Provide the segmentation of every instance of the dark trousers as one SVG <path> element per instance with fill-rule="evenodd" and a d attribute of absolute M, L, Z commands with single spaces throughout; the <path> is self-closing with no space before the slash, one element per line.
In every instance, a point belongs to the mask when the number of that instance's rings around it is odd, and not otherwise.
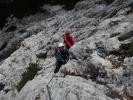
<path fill-rule="evenodd" d="M 63 62 L 61 61 L 57 61 L 56 63 L 56 67 L 54 71 L 54 73 L 58 73 L 60 68 L 63 64 Z"/>

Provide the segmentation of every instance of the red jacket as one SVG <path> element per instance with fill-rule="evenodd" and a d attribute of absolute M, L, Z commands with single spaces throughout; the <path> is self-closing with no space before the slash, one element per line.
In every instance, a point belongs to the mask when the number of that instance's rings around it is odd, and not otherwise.
<path fill-rule="evenodd" d="M 64 41 L 68 49 L 70 48 L 75 44 L 76 40 L 76 39 L 69 34 L 65 34 L 64 37 Z"/>

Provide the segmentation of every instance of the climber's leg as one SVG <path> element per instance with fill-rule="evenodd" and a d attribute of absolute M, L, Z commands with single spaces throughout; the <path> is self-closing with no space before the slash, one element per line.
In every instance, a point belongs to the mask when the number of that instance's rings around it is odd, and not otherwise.
<path fill-rule="evenodd" d="M 54 71 L 54 73 L 58 73 L 60 68 L 62 65 L 63 64 L 62 61 L 57 61 L 56 63 L 56 67 Z"/>

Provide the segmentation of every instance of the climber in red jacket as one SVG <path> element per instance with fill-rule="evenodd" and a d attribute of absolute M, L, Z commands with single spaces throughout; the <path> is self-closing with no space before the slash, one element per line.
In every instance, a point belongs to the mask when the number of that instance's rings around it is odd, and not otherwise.
<path fill-rule="evenodd" d="M 69 49 L 75 44 L 76 40 L 73 36 L 72 38 L 72 34 L 71 36 L 70 33 L 67 31 L 66 30 L 64 37 L 64 43 L 65 43 L 67 48 Z"/>

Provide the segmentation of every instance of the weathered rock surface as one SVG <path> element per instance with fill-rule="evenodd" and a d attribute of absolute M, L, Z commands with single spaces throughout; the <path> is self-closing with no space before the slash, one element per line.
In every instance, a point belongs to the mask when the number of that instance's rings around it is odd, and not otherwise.
<path fill-rule="evenodd" d="M 56 11 L 55 15 L 37 22 L 32 23 L 33 26 L 25 26 L 25 30 L 30 30 L 32 36 L 22 40 L 20 43 L 20 47 L 6 59 L 2 63 L 0 66 L 0 78 L 5 85 L 10 90 L 5 94 L 4 90 L 0 91 L 0 100 L 49 100 L 48 92 L 46 86 L 48 82 L 52 77 L 55 66 L 54 50 L 58 43 L 63 41 L 63 36 L 65 31 L 69 30 L 70 32 L 77 40 L 76 44 L 70 49 L 71 58 L 67 64 L 63 65 L 60 71 L 49 85 L 52 100 L 119 100 L 126 99 L 132 100 L 133 94 L 132 92 L 133 88 L 133 59 L 132 55 L 133 45 L 132 28 L 133 24 L 132 17 L 133 19 L 132 8 L 132 0 L 110 0 L 113 2 L 108 2 L 108 0 L 85 0 L 78 3 L 73 10 L 69 11 L 65 11 L 60 9 L 52 10 L 52 6 L 50 11 Z M 17 92 L 16 87 L 15 87 L 22 78 L 22 74 L 26 69 L 30 63 L 37 63 L 42 68 L 37 74 L 34 79 L 27 82 L 20 92 Z M 45 59 L 36 56 L 40 53 Z M 121 36 L 122 41 L 118 40 Z M 40 32 L 36 30 L 41 29 Z M 125 47 L 129 47 L 126 50 Z M 2 46 L 4 43 L 0 45 Z"/>

